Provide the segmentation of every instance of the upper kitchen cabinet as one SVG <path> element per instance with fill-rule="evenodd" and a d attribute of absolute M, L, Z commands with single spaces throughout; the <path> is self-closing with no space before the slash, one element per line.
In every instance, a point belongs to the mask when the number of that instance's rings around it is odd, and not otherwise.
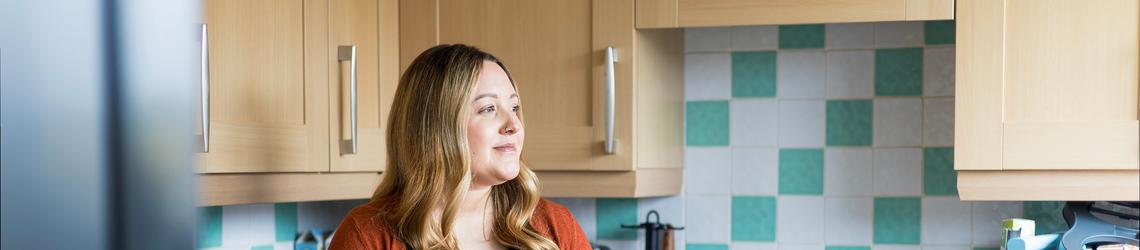
<path fill-rule="evenodd" d="M 675 194 L 680 192 L 683 139 L 682 30 L 634 30 L 634 0 L 554 1 L 431 1 L 405 0 L 400 3 L 400 36 L 401 68 L 405 68 L 421 52 L 437 44 L 463 43 L 478 47 L 499 57 L 510 71 L 520 93 L 527 137 L 523 157 L 524 162 L 538 173 L 546 196 L 585 197 L 634 197 Z"/>
<path fill-rule="evenodd" d="M 204 5 L 205 26 L 203 34 L 206 38 L 204 58 L 208 65 L 203 84 L 205 107 L 203 132 L 208 140 L 198 158 L 201 205 L 212 205 L 368 198 L 378 182 L 385 163 L 384 133 L 386 117 L 398 78 L 398 1 L 391 0 L 205 0 Z"/>
<path fill-rule="evenodd" d="M 328 76 L 328 37 L 324 35 L 328 30 L 327 8 L 324 0 L 204 0 L 205 21 L 204 34 L 208 71 L 203 71 L 203 101 L 209 102 L 200 114 L 206 126 L 202 126 L 203 153 L 198 154 L 198 173 L 327 171 L 329 167 Z"/>
<path fill-rule="evenodd" d="M 329 41 L 326 60 L 328 74 L 329 112 L 330 116 L 327 120 L 331 135 L 327 137 L 331 161 L 330 170 L 336 172 L 375 172 L 384 170 L 386 162 L 386 142 L 387 118 L 399 77 L 398 66 L 399 51 L 398 38 L 398 2 L 394 0 L 329 0 Z M 352 74 L 356 74 L 356 86 L 354 91 Z M 355 57 L 352 53 L 355 44 Z"/>
<path fill-rule="evenodd" d="M 938 20 L 954 19 L 954 0 L 637 0 L 637 28 L 660 28 L 792 24 L 897 21 Z"/>
<path fill-rule="evenodd" d="M 1140 91 L 1138 79 L 1140 4 L 1134 0 L 1081 1 L 1077 0 L 958 0 L 956 60 L 955 168 L 958 172 L 959 194 L 963 200 L 1139 200 L 1140 196 L 1140 127 L 1138 120 Z"/>

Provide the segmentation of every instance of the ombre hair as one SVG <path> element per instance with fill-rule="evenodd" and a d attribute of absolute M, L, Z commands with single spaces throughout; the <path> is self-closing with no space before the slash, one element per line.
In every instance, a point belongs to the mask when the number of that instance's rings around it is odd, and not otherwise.
<path fill-rule="evenodd" d="M 485 61 L 494 62 L 510 75 L 503 63 L 492 55 L 470 46 L 456 44 L 436 46 L 425 51 L 415 59 L 401 77 L 395 95 L 388 120 L 387 143 L 387 169 L 382 181 L 373 196 L 373 200 L 387 200 L 390 205 L 378 215 L 385 222 L 390 234 L 416 249 L 459 249 L 452 229 L 459 205 L 463 200 L 472 181 L 471 154 L 467 140 L 466 121 L 471 109 L 470 99 Z M 493 227 L 494 239 L 504 246 L 517 249 L 559 249 L 555 243 L 535 231 L 529 221 L 540 199 L 537 180 L 533 171 L 521 164 L 516 178 L 492 187 L 490 195 L 494 218 Z M 433 211 L 441 211 L 442 215 L 437 218 Z M 511 78 L 511 84 L 517 88 Z"/>

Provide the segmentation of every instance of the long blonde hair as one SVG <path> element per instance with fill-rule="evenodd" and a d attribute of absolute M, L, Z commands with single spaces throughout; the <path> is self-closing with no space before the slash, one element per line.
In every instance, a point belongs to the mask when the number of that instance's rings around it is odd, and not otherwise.
<path fill-rule="evenodd" d="M 384 220 L 391 234 L 415 249 L 459 249 L 451 229 L 460 203 L 466 195 L 472 179 L 470 167 L 471 155 L 467 142 L 466 119 L 469 113 L 471 97 L 484 61 L 496 62 L 510 76 L 509 72 L 496 57 L 471 46 L 457 44 L 436 46 L 420 54 L 402 75 L 392 104 L 387 133 L 387 170 L 380 185 L 373 195 L 373 200 L 383 199 L 392 201 L 378 216 Z M 493 234 L 496 241 L 505 246 L 518 249 L 558 249 L 556 244 L 534 230 L 529 221 L 540 199 L 536 175 L 521 163 L 518 177 L 492 188 L 490 198 L 494 216 Z M 442 216 L 435 218 L 433 213 L 442 206 Z"/>

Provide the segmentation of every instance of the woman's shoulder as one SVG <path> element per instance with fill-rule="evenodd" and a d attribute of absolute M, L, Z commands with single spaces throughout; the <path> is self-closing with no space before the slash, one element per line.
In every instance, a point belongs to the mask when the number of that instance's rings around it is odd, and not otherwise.
<path fill-rule="evenodd" d="M 380 216 L 383 212 L 387 208 L 391 201 L 383 199 L 375 200 L 375 199 L 367 203 L 360 205 L 352 209 L 343 220 L 338 228 L 333 241 L 333 247 L 329 249 L 402 249 L 402 243 L 390 234 L 387 225 Z"/>
<path fill-rule="evenodd" d="M 590 249 L 588 241 L 583 231 L 570 211 L 562 205 L 546 199 L 541 199 L 537 205 L 531 222 L 533 227 L 541 233 L 552 239 L 563 249 Z"/>
<path fill-rule="evenodd" d="M 547 219 L 559 220 L 568 219 L 573 219 L 571 212 L 564 206 L 555 202 L 542 198 L 538 203 L 536 207 L 534 217 L 541 217 Z"/>

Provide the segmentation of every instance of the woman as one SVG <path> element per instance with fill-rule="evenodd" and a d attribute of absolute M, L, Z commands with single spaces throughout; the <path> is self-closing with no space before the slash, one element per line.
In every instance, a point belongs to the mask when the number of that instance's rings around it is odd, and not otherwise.
<path fill-rule="evenodd" d="M 520 162 L 525 133 L 521 118 L 520 99 L 513 81 L 501 62 L 490 54 L 466 45 L 440 45 L 427 50 L 417 57 L 401 77 L 392 106 L 387 137 L 388 159 L 384 178 L 369 203 L 353 209 L 338 228 L 329 249 L 591 249 L 584 233 L 565 207 L 540 198 L 535 174 Z"/>

